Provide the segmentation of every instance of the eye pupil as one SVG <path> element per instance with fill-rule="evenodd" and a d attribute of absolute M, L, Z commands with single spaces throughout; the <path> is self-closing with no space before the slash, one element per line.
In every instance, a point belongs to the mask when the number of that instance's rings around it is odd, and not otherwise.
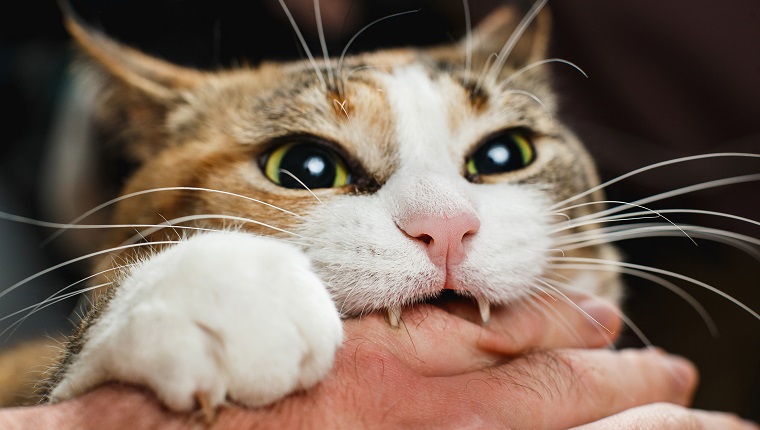
<path fill-rule="evenodd" d="M 286 144 L 277 148 L 266 157 L 263 167 L 264 172 L 268 178 L 277 184 L 286 188 L 303 189 L 305 185 L 308 189 L 339 187 L 345 185 L 349 180 L 348 172 L 342 160 L 336 153 L 322 145 L 302 142 Z"/>
<path fill-rule="evenodd" d="M 291 148 L 287 153 L 283 155 L 279 168 L 279 179 L 282 186 L 289 188 L 303 188 L 303 185 L 290 175 L 281 171 L 284 170 L 290 173 L 300 180 L 305 185 L 310 188 L 326 188 L 332 186 L 335 176 L 335 165 L 332 161 L 329 154 L 321 148 L 309 145 L 298 145 Z"/>
<path fill-rule="evenodd" d="M 474 153 L 468 161 L 467 166 L 468 173 L 472 175 L 484 175 L 504 173 L 521 169 L 532 163 L 535 158 L 535 152 L 533 146 L 525 133 L 519 130 L 510 130 L 487 139 Z"/>

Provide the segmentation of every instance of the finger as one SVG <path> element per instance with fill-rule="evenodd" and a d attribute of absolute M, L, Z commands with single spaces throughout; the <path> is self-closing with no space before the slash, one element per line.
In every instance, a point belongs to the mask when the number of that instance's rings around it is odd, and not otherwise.
<path fill-rule="evenodd" d="M 505 355 L 517 355 L 538 349 L 575 348 L 589 348 L 610 345 L 620 328 L 620 321 L 613 305 L 599 299 L 579 299 L 570 296 L 568 300 L 525 302 L 495 309 L 491 320 L 485 325 L 473 323 L 433 306 L 418 306 L 404 311 L 400 326 L 393 329 L 381 315 L 373 314 L 345 321 L 346 346 L 353 349 L 359 343 L 372 343 L 383 347 L 420 374 L 430 376 L 450 376 L 489 366 L 503 361 Z"/>
<path fill-rule="evenodd" d="M 419 307 L 405 311 L 400 327 L 392 328 L 383 317 L 377 314 L 366 315 L 359 319 L 344 321 L 345 341 L 338 354 L 349 358 L 348 362 L 353 362 L 357 354 L 384 357 L 399 361 L 411 371 L 419 375 L 434 376 L 447 376 L 458 375 L 495 364 L 504 359 L 500 355 L 483 351 L 478 345 L 478 339 L 483 335 L 484 329 L 480 326 L 455 317 L 439 309 L 431 307 Z"/>
<path fill-rule="evenodd" d="M 736 415 L 724 413 L 698 410 L 692 410 L 676 405 L 664 403 L 657 403 L 634 408 L 595 422 L 577 427 L 576 430 L 601 430 L 634 428 L 644 430 L 683 430 L 700 429 L 747 430 L 760 430 L 757 424 L 743 420 Z"/>
<path fill-rule="evenodd" d="M 453 414 L 476 410 L 481 414 L 496 413 L 491 417 L 494 422 L 507 422 L 515 428 L 565 428 L 601 419 L 634 407 L 657 402 L 666 402 L 681 405 L 687 405 L 697 384 L 696 368 L 684 359 L 652 350 L 627 350 L 618 352 L 606 350 L 564 350 L 532 354 L 497 367 L 459 376 L 459 387 L 439 379 L 441 396 L 445 396 Z"/>
<path fill-rule="evenodd" d="M 534 349 L 593 348 L 611 345 L 618 336 L 621 325 L 619 313 L 614 305 L 602 299 L 591 297 L 583 298 L 575 296 L 552 298 L 536 298 L 518 303 L 495 311 L 492 320 L 489 324 L 490 329 L 479 339 L 479 347 L 485 350 L 510 355 L 518 355 Z"/>

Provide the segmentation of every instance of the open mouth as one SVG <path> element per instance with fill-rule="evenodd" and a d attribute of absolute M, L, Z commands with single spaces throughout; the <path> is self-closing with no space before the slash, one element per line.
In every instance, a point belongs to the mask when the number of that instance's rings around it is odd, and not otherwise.
<path fill-rule="evenodd" d="M 441 291 L 435 296 L 421 301 L 411 306 L 422 305 L 429 305 L 434 306 L 461 318 L 476 324 L 486 324 L 490 318 L 491 306 L 486 299 L 480 298 L 475 298 L 469 295 L 461 293 L 455 290 L 447 289 Z M 397 306 L 388 309 L 388 322 L 393 327 L 399 327 L 399 323 L 401 318 L 402 307 Z"/>

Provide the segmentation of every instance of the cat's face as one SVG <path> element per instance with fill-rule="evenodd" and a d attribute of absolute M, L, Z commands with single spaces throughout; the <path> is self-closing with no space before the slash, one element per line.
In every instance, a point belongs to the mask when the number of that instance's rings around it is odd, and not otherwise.
<path fill-rule="evenodd" d="M 589 212 L 584 206 L 559 213 L 551 206 L 597 184 L 595 170 L 580 143 L 555 117 L 553 95 L 541 67 L 522 69 L 542 59 L 546 37 L 540 21 L 528 30 L 504 65 L 489 56 L 499 51 L 517 23 L 509 12 L 501 11 L 484 24 L 469 42 L 436 49 L 387 51 L 329 61 L 267 64 L 257 68 L 207 74 L 176 68 L 77 30 L 73 32 L 106 72 L 99 113 L 102 127 L 122 139 L 141 166 L 126 184 L 125 193 L 168 187 L 204 188 L 225 193 L 194 190 L 160 191 L 126 199 L 117 206 L 115 222 L 149 224 L 195 215 L 204 215 L 187 225 L 213 229 L 235 227 L 301 244 L 344 315 L 353 316 L 372 311 L 399 308 L 437 296 L 447 288 L 482 304 L 503 304 L 556 287 L 558 281 L 615 299 L 620 294 L 616 278 L 549 271 L 557 223 Z M 615 258 L 611 248 L 600 246 L 573 252 L 599 258 Z M 135 231 L 125 230 L 111 238 L 114 245 L 128 239 Z M 165 239 L 166 230 L 149 237 Z"/>

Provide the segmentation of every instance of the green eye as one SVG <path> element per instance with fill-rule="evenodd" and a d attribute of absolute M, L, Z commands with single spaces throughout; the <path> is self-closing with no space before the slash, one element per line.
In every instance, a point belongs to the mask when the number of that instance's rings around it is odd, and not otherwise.
<path fill-rule="evenodd" d="M 265 157 L 263 164 L 263 170 L 268 179 L 283 187 L 288 188 L 303 189 L 305 185 L 308 189 L 342 187 L 350 182 L 351 178 L 344 161 L 332 150 L 322 145 L 308 142 L 294 142 L 285 144 L 276 148 Z"/>
<path fill-rule="evenodd" d="M 471 175 L 486 175 L 510 172 L 524 168 L 533 162 L 536 157 L 535 149 L 526 131 L 519 129 L 511 129 L 491 137 L 484 142 L 472 155 L 467 161 L 467 173 Z"/>

